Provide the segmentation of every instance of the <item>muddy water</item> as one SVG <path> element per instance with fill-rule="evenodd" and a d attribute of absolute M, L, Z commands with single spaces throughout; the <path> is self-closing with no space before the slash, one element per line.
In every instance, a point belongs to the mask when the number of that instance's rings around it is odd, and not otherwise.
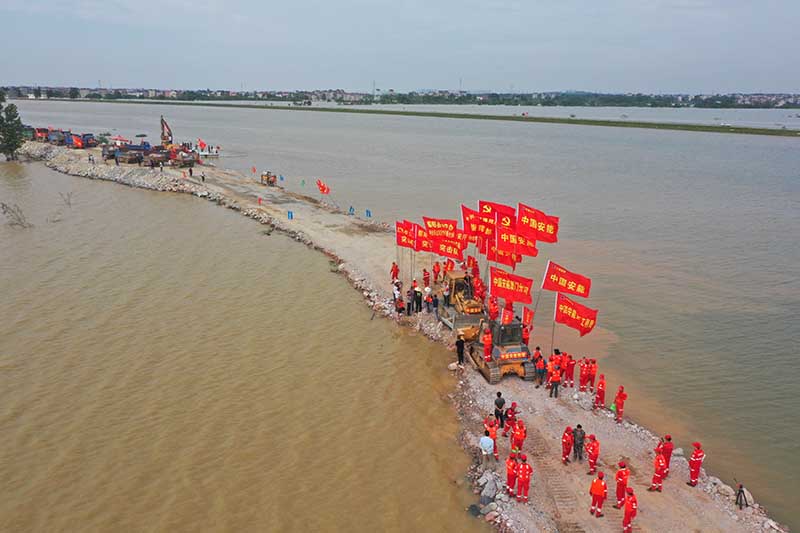
<path fill-rule="evenodd" d="M 4 436 L 0 454 L 0 531 L 400 531 L 423 530 L 478 531 L 479 523 L 464 513 L 472 494 L 456 485 L 467 464 L 456 442 L 457 424 L 447 397 L 451 383 L 443 369 L 444 349 L 420 338 L 410 337 L 385 320 L 370 320 L 371 313 L 343 278 L 330 272 L 326 258 L 284 237 L 262 235 L 262 227 L 234 213 L 188 197 L 147 192 L 60 175 L 38 165 L 0 164 L 0 199 L 20 204 L 34 228 L 22 231 L 0 224 L 0 433 Z M 70 208 L 57 193 L 72 193 Z"/>

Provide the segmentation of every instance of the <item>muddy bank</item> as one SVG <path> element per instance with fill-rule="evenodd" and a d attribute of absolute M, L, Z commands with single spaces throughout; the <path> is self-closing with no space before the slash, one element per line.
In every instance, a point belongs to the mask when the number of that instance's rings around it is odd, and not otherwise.
<path fill-rule="evenodd" d="M 460 439 L 468 453 L 477 453 L 477 440 L 483 416 L 491 410 L 495 390 L 520 404 L 530 432 L 525 448 L 534 466 L 531 503 L 526 505 L 508 501 L 501 493 L 505 467 L 498 465 L 496 474 L 475 466 L 468 472 L 484 502 L 477 511 L 500 529 L 512 531 L 620 531 L 622 514 L 607 505 L 605 518 L 599 520 L 588 515 L 588 487 L 591 477 L 587 476 L 585 465 L 560 465 L 560 435 L 566 425 L 582 424 L 588 433 L 595 433 L 602 444 L 600 467 L 613 478 L 613 465 L 623 457 L 634 468 L 633 483 L 639 497 L 640 513 L 636 523 L 643 531 L 781 531 L 778 525 L 770 521 L 764 509 L 755 505 L 741 512 L 733 507 L 733 489 L 704 473 L 699 488 L 691 489 L 683 484 L 688 477 L 688 463 L 680 455 L 673 459 L 672 473 L 662 494 L 646 493 L 652 471 L 652 451 L 658 438 L 635 424 L 614 425 L 607 411 L 591 412 L 589 396 L 565 390 L 561 400 L 547 399 L 543 390 L 514 379 L 506 379 L 498 386 L 490 386 L 471 368 L 454 371 L 458 382 L 452 397 L 464 427 Z M 165 169 L 163 173 L 156 169 L 88 162 L 86 153 L 29 142 L 20 154 L 44 162 L 50 168 L 70 175 L 105 180 L 150 190 L 191 194 L 236 211 L 265 225 L 265 231 L 281 230 L 297 240 L 328 255 L 334 269 L 344 274 L 378 315 L 391 316 L 393 311 L 388 290 L 388 267 L 395 255 L 394 237 L 390 228 L 351 217 L 317 200 L 262 186 L 250 177 L 217 168 L 196 169 L 194 178 L 185 177 L 182 170 Z M 424 313 L 411 318 L 402 318 L 402 322 L 431 338 L 453 347 L 451 332 Z M 499 443 L 501 458 L 508 454 L 508 442 L 502 438 Z M 198 173 L 205 172 L 206 182 L 199 180 Z"/>

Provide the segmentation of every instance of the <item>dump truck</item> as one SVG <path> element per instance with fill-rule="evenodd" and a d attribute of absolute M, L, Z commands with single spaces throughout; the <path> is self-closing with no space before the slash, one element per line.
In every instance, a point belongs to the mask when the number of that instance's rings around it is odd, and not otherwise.
<path fill-rule="evenodd" d="M 462 334 L 469 343 L 468 352 L 471 359 L 477 368 L 490 384 L 497 384 L 504 375 L 512 373 L 517 375 L 527 381 L 533 381 L 535 377 L 535 369 L 529 348 L 522 340 L 522 323 L 515 319 L 509 323 L 503 324 L 497 321 L 483 319 L 476 326 L 460 329 L 458 334 Z M 481 338 L 486 328 L 492 332 L 492 347 L 491 360 L 487 361 L 484 356 L 484 346 Z"/>
<path fill-rule="evenodd" d="M 450 270 L 443 275 L 444 283 L 450 288 L 450 308 L 440 305 L 439 310 L 440 320 L 446 325 L 453 330 L 477 324 L 484 316 L 484 307 L 482 302 L 474 297 L 473 292 L 472 278 L 467 272 Z"/>
<path fill-rule="evenodd" d="M 260 179 L 260 183 L 263 185 L 267 185 L 273 187 L 277 186 L 277 176 L 273 173 L 269 171 L 261 172 Z"/>

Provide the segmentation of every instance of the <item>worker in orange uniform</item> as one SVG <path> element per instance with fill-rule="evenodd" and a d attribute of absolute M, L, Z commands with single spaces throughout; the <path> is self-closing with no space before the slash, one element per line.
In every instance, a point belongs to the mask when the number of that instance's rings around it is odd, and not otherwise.
<path fill-rule="evenodd" d="M 662 454 L 659 448 L 655 448 L 654 469 L 654 474 L 651 483 L 651 485 L 647 490 L 651 492 L 655 491 L 662 492 L 662 484 L 666 467 L 666 463 Z"/>
<path fill-rule="evenodd" d="M 390 274 L 393 282 L 398 279 L 399 279 L 399 268 L 396 262 L 392 262 L 392 264 L 390 270 Z"/>
<path fill-rule="evenodd" d="M 694 450 L 689 460 L 690 479 L 686 484 L 693 487 L 697 486 L 701 466 L 705 458 L 705 453 L 702 449 L 701 443 L 697 442 L 693 443 Z"/>
<path fill-rule="evenodd" d="M 519 452 L 521 452 L 524 441 L 527 436 L 527 430 L 522 420 L 521 419 L 517 419 L 513 434 L 513 449 L 515 449 Z"/>
<path fill-rule="evenodd" d="M 491 330 L 489 328 L 485 328 L 484 333 L 481 338 L 484 346 L 484 357 L 487 362 L 492 361 L 493 342 Z"/>
<path fill-rule="evenodd" d="M 600 374 L 599 379 L 597 385 L 597 389 L 593 408 L 601 408 L 601 409 L 605 407 L 605 399 L 606 383 L 605 379 L 604 374 Z"/>
<path fill-rule="evenodd" d="M 586 450 L 589 467 L 589 472 L 586 474 L 589 475 L 596 473 L 596 466 L 599 458 L 600 448 L 600 444 L 595 435 L 592 434 L 588 436 L 589 441 L 586 445 Z"/>
<path fill-rule="evenodd" d="M 572 428 L 568 425 L 562 435 L 562 463 L 566 465 L 570 462 L 569 460 L 569 456 L 571 452 L 574 440 L 573 435 Z"/>
<path fill-rule="evenodd" d="M 521 453 L 520 458 L 521 462 L 518 467 L 517 474 L 518 485 L 517 496 L 517 502 L 528 502 L 528 498 L 531 478 L 533 471 L 533 469 L 531 465 L 527 463 L 527 456 Z"/>
<path fill-rule="evenodd" d="M 615 398 L 614 403 L 616 407 L 616 417 L 615 419 L 617 423 L 621 423 L 623 415 L 624 408 L 624 404 L 628 396 L 624 391 L 624 386 L 619 386 L 618 391 Z"/>
<path fill-rule="evenodd" d="M 558 394 L 561 381 L 561 372 L 560 367 L 556 365 L 553 369 L 550 379 L 550 390 L 549 397 L 553 397 L 558 398 Z"/>
<path fill-rule="evenodd" d="M 625 503 L 626 491 L 630 475 L 630 471 L 625 462 L 619 462 L 617 467 L 619 467 L 615 476 L 616 486 L 616 499 L 617 503 L 613 507 L 617 509 L 621 509 Z"/>
<path fill-rule="evenodd" d="M 426 287 L 430 287 L 431 276 L 430 272 L 423 268 L 423 286 Z"/>
<path fill-rule="evenodd" d="M 565 371 L 565 378 L 563 381 L 563 385 L 566 389 L 566 387 L 574 388 L 574 373 L 576 364 L 576 360 L 572 356 L 571 354 L 565 354 L 566 361 L 562 361 L 562 367 Z"/>
<path fill-rule="evenodd" d="M 547 363 L 546 368 L 547 372 L 546 381 L 546 389 L 551 389 L 551 382 L 552 374 L 555 368 L 555 363 L 553 357 L 551 356 Z"/>
<path fill-rule="evenodd" d="M 633 487 L 626 487 L 626 497 L 624 505 L 623 528 L 623 533 L 632 533 L 633 531 L 632 523 L 638 511 L 638 501 L 634 493 Z"/>
<path fill-rule="evenodd" d="M 607 497 L 607 486 L 604 480 L 604 474 L 602 471 L 597 473 L 597 478 L 594 479 L 591 484 L 589 493 L 592 498 L 590 513 L 591 514 L 598 518 L 604 516 L 602 512 L 602 507 Z"/>
<path fill-rule="evenodd" d="M 441 275 L 441 266 L 438 260 L 433 264 L 432 271 L 433 269 L 434 282 L 438 284 L 440 273 Z"/>
<path fill-rule="evenodd" d="M 672 442 L 671 435 L 667 434 L 661 440 L 657 448 L 664 457 L 666 465 L 664 473 L 664 478 L 668 477 L 670 468 L 671 457 L 674 449 L 674 445 Z"/>
<path fill-rule="evenodd" d="M 517 455 L 512 450 L 512 452 L 506 462 L 507 475 L 507 479 L 506 490 L 509 495 L 513 497 L 515 496 L 515 491 L 517 475 L 517 472 L 519 464 L 516 459 Z"/>
<path fill-rule="evenodd" d="M 585 392 L 586 390 L 589 372 L 588 361 L 586 357 L 583 357 L 580 362 L 579 377 L 579 392 Z"/>
<path fill-rule="evenodd" d="M 516 418 L 519 412 L 518 411 L 516 402 L 512 402 L 510 407 L 507 408 L 504 413 L 503 437 L 508 437 L 509 432 L 513 435 L 516 423 Z"/>
<path fill-rule="evenodd" d="M 489 436 L 493 441 L 494 444 L 493 453 L 495 459 L 499 461 L 499 456 L 497 444 L 497 433 L 499 429 L 499 422 L 493 414 L 490 414 L 484 421 L 485 430 L 489 432 Z"/>
<path fill-rule="evenodd" d="M 499 307 L 496 295 L 490 296 L 489 307 L 488 312 L 489 310 L 489 316 L 490 320 L 494 321 L 498 318 L 499 314 Z"/>
<path fill-rule="evenodd" d="M 526 346 L 529 344 L 530 338 L 530 330 L 529 326 L 526 324 L 522 326 L 522 341 Z"/>
<path fill-rule="evenodd" d="M 596 376 L 598 371 L 598 367 L 596 359 L 591 359 L 589 365 L 588 384 L 590 392 L 594 392 L 594 388 Z"/>

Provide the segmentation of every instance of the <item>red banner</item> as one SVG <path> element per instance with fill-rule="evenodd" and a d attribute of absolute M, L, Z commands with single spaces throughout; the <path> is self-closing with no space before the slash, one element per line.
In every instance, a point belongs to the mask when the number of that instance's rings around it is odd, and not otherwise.
<path fill-rule="evenodd" d="M 528 308 L 527 307 L 523 307 L 523 319 L 522 321 L 524 325 L 532 326 L 533 321 L 534 317 L 534 312 Z"/>
<path fill-rule="evenodd" d="M 514 268 L 518 263 L 522 261 L 522 256 L 514 253 L 498 250 L 495 244 L 491 243 L 488 247 L 486 254 L 488 261 L 492 261 L 506 265 Z"/>
<path fill-rule="evenodd" d="M 557 237 L 559 225 L 559 218 L 554 216 L 547 215 L 543 212 L 520 203 L 519 206 L 518 225 L 517 229 L 519 233 L 530 237 L 536 240 L 544 242 L 553 243 L 557 242 Z"/>
<path fill-rule="evenodd" d="M 593 330 L 596 324 L 598 311 L 577 303 L 571 300 L 567 297 L 559 293 L 557 296 L 554 315 L 555 322 L 563 324 L 575 329 L 579 332 L 581 337 L 587 334 Z"/>
<path fill-rule="evenodd" d="M 461 261 L 463 261 L 463 249 L 460 242 L 458 241 L 446 239 L 432 239 L 433 248 L 433 252 L 439 255 Z"/>
<path fill-rule="evenodd" d="M 423 227 L 415 223 L 412 223 L 414 228 L 413 232 L 415 245 L 414 246 L 414 251 L 418 251 L 433 252 L 433 244 L 427 233 Z"/>
<path fill-rule="evenodd" d="M 415 240 L 413 232 L 414 228 L 412 223 L 408 221 L 396 221 L 396 244 L 399 246 L 415 249 Z"/>
<path fill-rule="evenodd" d="M 481 215 L 494 219 L 496 213 L 512 218 L 516 218 L 516 212 L 515 208 L 507 205 L 484 201 L 479 201 L 479 211 Z"/>
<path fill-rule="evenodd" d="M 502 225 L 498 225 L 497 230 L 497 249 L 501 251 L 519 255 L 527 255 L 533 257 L 538 256 L 538 250 L 535 245 L 534 241 L 522 235 L 518 235 L 515 229 L 503 227 Z"/>
<path fill-rule="evenodd" d="M 467 268 L 471 269 L 472 268 L 478 264 L 476 258 L 470 255 L 471 256 L 467 256 L 467 258 L 466 262 Z"/>
<path fill-rule="evenodd" d="M 590 293 L 591 279 L 581 275 L 571 272 L 551 261 L 548 262 L 542 283 L 542 289 L 558 292 L 566 293 L 582 297 L 588 297 Z"/>
<path fill-rule="evenodd" d="M 438 219 L 423 217 L 424 227 L 429 237 L 433 239 L 448 239 L 452 240 L 456 239 L 457 220 L 442 219 Z"/>
<path fill-rule="evenodd" d="M 507 309 L 503 309 L 502 311 L 501 318 L 501 323 L 505 325 L 505 324 L 509 324 L 513 321 L 514 317 L 514 314 L 512 310 Z"/>
<path fill-rule="evenodd" d="M 463 205 L 461 207 L 464 232 L 472 236 L 483 237 L 485 238 L 493 235 L 495 224 L 493 216 L 491 217 L 484 216 L 478 211 L 473 210 Z"/>
<path fill-rule="evenodd" d="M 529 305 L 532 301 L 531 295 L 532 279 L 527 278 L 506 272 L 498 268 L 490 267 L 491 293 L 493 296 L 500 297 L 513 302 L 518 302 Z"/>

